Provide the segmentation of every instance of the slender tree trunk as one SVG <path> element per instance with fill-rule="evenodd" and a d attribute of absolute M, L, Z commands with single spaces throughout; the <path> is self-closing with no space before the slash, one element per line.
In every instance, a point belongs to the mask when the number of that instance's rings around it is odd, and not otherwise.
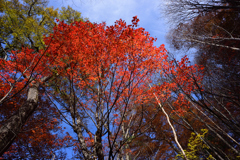
<path fill-rule="evenodd" d="M 185 160 L 189 160 L 188 159 L 185 152 L 182 147 L 178 140 L 178 138 L 174 127 L 171 122 L 169 118 L 169 116 L 163 107 L 155 93 L 154 91 L 153 94 L 161 110 L 162 110 L 166 117 L 167 121 L 170 126 L 172 130 L 175 141 L 177 145 L 181 151 L 185 159 Z M 150 83 L 148 82 L 150 89 L 152 88 Z"/>
<path fill-rule="evenodd" d="M 79 117 L 79 113 L 76 114 L 78 114 L 77 117 L 77 125 L 78 126 L 74 127 L 74 132 L 77 134 L 79 143 L 81 147 L 82 153 L 84 157 L 84 159 L 89 160 L 94 160 L 93 155 L 92 155 L 87 147 L 87 146 L 85 142 L 84 136 L 83 135 L 83 131 L 81 127 L 82 121 L 80 115 Z"/>
<path fill-rule="evenodd" d="M 17 112 L 8 119 L 0 129 L 0 156 L 2 156 L 3 155 L 5 151 L 7 151 L 20 131 L 27 120 L 33 113 L 37 107 L 38 105 L 38 91 L 39 83 L 37 82 L 31 85 L 28 91 L 27 99 L 25 103 L 19 108 Z"/>
<path fill-rule="evenodd" d="M 101 129 L 97 129 L 95 136 L 95 146 L 94 146 L 96 150 L 96 154 L 98 158 L 98 160 L 104 160 L 104 156 L 102 148 L 102 133 Z"/>

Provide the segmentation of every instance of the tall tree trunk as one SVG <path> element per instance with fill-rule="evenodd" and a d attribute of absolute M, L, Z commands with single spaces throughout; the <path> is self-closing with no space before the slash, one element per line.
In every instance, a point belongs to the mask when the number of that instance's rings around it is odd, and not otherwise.
<path fill-rule="evenodd" d="M 104 156 L 102 146 L 103 148 L 102 143 L 102 129 L 99 128 L 99 130 L 98 128 L 95 134 L 95 147 L 94 145 L 96 152 L 96 154 L 98 158 L 98 160 L 104 160 Z"/>
<path fill-rule="evenodd" d="M 8 119 L 0 129 L 0 155 L 1 157 L 8 148 L 9 148 L 20 131 L 26 122 L 27 120 L 33 113 L 37 107 L 38 105 L 38 90 L 39 84 L 37 81 L 36 83 L 32 83 L 28 91 L 27 99 L 25 103 L 19 108 L 17 112 Z"/>

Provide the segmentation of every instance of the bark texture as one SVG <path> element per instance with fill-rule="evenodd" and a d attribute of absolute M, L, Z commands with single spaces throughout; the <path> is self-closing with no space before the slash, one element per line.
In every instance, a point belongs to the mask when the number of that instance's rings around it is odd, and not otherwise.
<path fill-rule="evenodd" d="M 21 106 L 17 112 L 8 119 L 0 129 L 0 155 L 1 157 L 8 148 L 9 148 L 16 137 L 21 130 L 23 126 L 26 122 L 27 120 L 33 113 L 37 107 L 38 103 L 38 90 L 39 84 L 37 83 L 33 83 L 35 84 L 32 84 L 28 91 L 27 99 L 25 103 Z"/>

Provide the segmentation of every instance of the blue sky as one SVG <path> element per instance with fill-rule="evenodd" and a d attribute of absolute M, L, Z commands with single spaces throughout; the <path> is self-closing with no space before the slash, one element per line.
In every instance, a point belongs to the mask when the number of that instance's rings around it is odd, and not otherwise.
<path fill-rule="evenodd" d="M 161 44 L 166 44 L 165 36 L 168 31 L 168 27 L 162 16 L 160 12 L 160 8 L 161 0 L 150 0 L 152 1 L 146 0 L 50 0 L 49 5 L 55 7 L 53 8 L 58 8 L 70 6 L 74 9 L 82 13 L 82 18 L 88 18 L 92 22 L 98 23 L 105 22 L 109 25 L 113 25 L 115 21 L 121 19 L 126 20 L 127 24 L 131 24 L 132 17 L 137 15 L 140 20 L 139 27 L 143 27 L 147 31 L 149 32 L 152 37 L 157 38 L 155 44 L 158 48 Z M 72 157 L 73 151 L 70 149 L 65 149 L 68 154 L 68 158 Z M 67 129 L 70 135 L 75 135 L 70 127 L 64 125 Z"/>
<path fill-rule="evenodd" d="M 145 28 L 145 30 L 149 32 L 151 36 L 158 39 L 155 43 L 156 46 L 160 46 L 162 44 L 166 44 L 165 40 L 165 36 L 169 28 L 163 18 L 160 12 L 160 8 L 161 0 L 150 0 L 152 1 L 144 0 L 50 0 L 49 6 L 54 6 L 54 8 L 60 8 L 63 6 L 67 7 L 69 5 L 74 9 L 82 13 L 82 17 L 87 18 L 92 22 L 100 23 L 105 21 L 109 25 L 113 25 L 115 21 L 121 19 L 126 20 L 127 24 L 131 24 L 132 17 L 137 15 L 140 20 L 139 26 Z"/>

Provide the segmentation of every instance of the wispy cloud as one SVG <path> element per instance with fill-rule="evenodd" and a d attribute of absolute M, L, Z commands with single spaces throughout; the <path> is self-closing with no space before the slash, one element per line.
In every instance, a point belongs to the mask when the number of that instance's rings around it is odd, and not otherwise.
<path fill-rule="evenodd" d="M 152 37 L 158 38 L 158 42 L 154 44 L 157 46 L 165 42 L 164 37 L 164 33 L 166 33 L 168 28 L 164 22 L 164 20 L 160 18 L 160 10 L 159 6 L 161 2 L 160 0 L 150 0 L 152 1 L 146 0 L 51 0 L 49 5 L 51 5 L 57 8 L 64 6 L 70 5 L 72 8 L 81 12 L 83 17 L 89 18 L 90 21 L 98 23 L 105 22 L 109 25 L 113 25 L 116 20 L 123 19 L 129 24 L 131 23 L 132 17 L 137 15 L 140 20 L 139 26 L 145 28 L 149 32 Z"/>

